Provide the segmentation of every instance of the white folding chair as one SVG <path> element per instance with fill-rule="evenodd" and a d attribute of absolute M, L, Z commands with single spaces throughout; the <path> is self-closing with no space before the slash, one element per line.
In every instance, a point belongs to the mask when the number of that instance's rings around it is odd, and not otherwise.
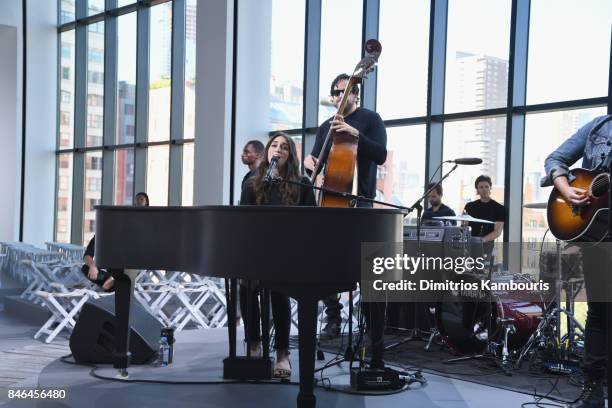
<path fill-rule="evenodd" d="M 109 293 L 100 293 L 87 289 L 78 289 L 70 292 L 57 292 L 37 291 L 36 295 L 43 299 L 47 307 L 51 312 L 51 316 L 37 332 L 34 336 L 34 339 L 38 339 L 41 335 L 46 335 L 45 343 L 49 343 L 53 341 L 58 334 L 65 328 L 71 331 L 76 325 L 75 317 L 79 312 L 85 303 L 91 298 L 97 299 L 103 296 L 109 295 Z"/>

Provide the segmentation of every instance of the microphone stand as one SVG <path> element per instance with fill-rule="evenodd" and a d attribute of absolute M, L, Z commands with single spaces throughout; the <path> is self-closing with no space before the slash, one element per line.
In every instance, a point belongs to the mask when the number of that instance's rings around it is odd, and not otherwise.
<path fill-rule="evenodd" d="M 375 204 L 379 204 L 405 211 L 405 216 L 414 210 L 414 208 L 410 208 L 381 201 L 345 192 L 340 192 L 323 187 L 318 187 L 311 184 L 298 181 L 289 180 L 279 177 L 272 177 L 270 183 L 277 183 L 281 182 L 299 186 L 320 191 L 331 195 L 348 199 L 350 207 L 354 208 L 359 201 Z M 315 373 L 323 370 L 331 366 L 340 364 L 345 361 L 353 362 L 356 354 L 352 344 L 352 334 L 353 297 L 352 290 L 349 294 L 349 321 L 348 344 L 343 357 L 315 370 Z M 372 361 L 383 361 L 383 355 L 384 349 L 382 341 L 376 341 L 372 341 Z M 382 340 L 382 334 L 380 332 Z"/>
<path fill-rule="evenodd" d="M 295 181 L 289 180 L 279 177 L 272 177 L 270 183 L 276 183 L 281 182 L 316 190 L 339 197 L 350 199 L 349 204 L 351 208 L 354 208 L 358 202 L 368 202 L 374 204 L 378 204 L 406 211 L 405 215 L 408 215 L 414 209 L 403 206 L 393 204 L 362 196 L 344 192 L 340 192 L 323 187 L 318 187 L 308 183 L 304 183 L 300 181 Z"/>
<path fill-rule="evenodd" d="M 442 178 L 428 189 L 411 207 L 407 207 L 393 204 L 365 197 L 344 192 L 340 192 L 323 187 L 317 187 L 310 183 L 304 183 L 300 181 L 287 180 L 280 177 L 272 177 L 270 183 L 275 183 L 282 182 L 307 188 L 311 188 L 323 192 L 336 196 L 349 199 L 349 205 L 354 208 L 359 201 L 387 206 L 405 211 L 405 217 L 417 209 L 417 248 L 420 253 L 420 228 L 422 208 L 421 202 L 427 197 L 427 195 L 439 185 L 453 172 L 457 169 L 458 165 L 456 162 L 451 170 L 444 174 Z M 394 348 L 405 343 L 416 339 L 423 340 L 420 334 L 420 329 L 416 328 L 416 324 L 417 310 L 415 305 L 414 312 L 414 320 L 415 328 L 412 334 L 409 338 L 385 347 L 382 342 L 372 342 L 375 343 L 380 343 L 380 345 L 372 348 L 372 361 L 376 361 L 378 356 L 382 362 L 384 351 Z M 343 358 L 315 370 L 315 372 L 322 371 L 330 366 L 339 364 L 347 360 L 352 362 L 355 353 L 352 349 L 352 291 L 349 302 L 349 344 Z M 448 161 L 441 162 L 439 168 Z"/>
<path fill-rule="evenodd" d="M 428 189 L 425 192 L 422 196 L 417 199 L 413 205 L 409 208 L 410 212 L 416 209 L 417 211 L 417 220 L 416 227 L 417 233 L 416 237 L 417 249 L 417 255 L 421 255 L 421 219 L 423 207 L 421 203 L 431 191 L 435 190 L 449 175 L 457 169 L 458 165 L 456 162 L 455 165 L 438 181 Z M 385 347 L 385 350 L 389 350 L 412 341 L 426 341 L 418 325 L 418 316 L 417 305 L 421 302 L 416 302 L 413 309 L 413 327 L 411 330 L 411 335 L 408 337 L 395 343 L 389 345 Z M 446 162 L 442 162 L 436 171 L 434 173 L 434 177 L 438 170 Z M 430 341 L 433 339 L 430 332 Z M 427 185 L 430 185 L 431 180 L 429 180 Z M 436 336 L 434 332 L 432 336 Z"/>

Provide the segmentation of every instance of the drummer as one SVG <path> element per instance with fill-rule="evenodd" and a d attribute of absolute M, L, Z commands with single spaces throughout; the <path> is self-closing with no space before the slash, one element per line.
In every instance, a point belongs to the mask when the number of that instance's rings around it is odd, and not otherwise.
<path fill-rule="evenodd" d="M 481 237 L 484 245 L 485 243 L 485 252 L 489 254 L 493 251 L 493 242 L 502 234 L 506 213 L 505 207 L 491 198 L 491 189 L 492 185 L 491 178 L 485 175 L 480 175 L 475 181 L 475 186 L 477 193 L 480 197 L 479 199 L 466 204 L 464 211 L 472 217 L 478 218 L 490 221 L 491 223 L 470 222 L 471 232 L 472 237 Z"/>
<path fill-rule="evenodd" d="M 427 190 L 431 190 L 427 195 L 427 199 L 431 206 L 424 210 L 421 220 L 421 225 L 440 225 L 442 221 L 436 221 L 433 217 L 450 216 L 456 216 L 455 212 L 449 207 L 442 203 L 443 189 L 441 184 L 431 183 L 427 186 Z M 449 221 L 445 221 L 451 225 L 456 225 L 456 221 Z"/>

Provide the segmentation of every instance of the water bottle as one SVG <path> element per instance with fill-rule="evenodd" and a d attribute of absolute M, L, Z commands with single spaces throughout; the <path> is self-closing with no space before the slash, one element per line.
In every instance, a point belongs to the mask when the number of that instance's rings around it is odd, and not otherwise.
<path fill-rule="evenodd" d="M 160 341 L 159 354 L 159 366 L 167 366 L 168 364 L 170 348 L 166 337 L 161 337 Z"/>
<path fill-rule="evenodd" d="M 161 329 L 161 337 L 165 337 L 169 346 L 169 353 L 168 364 L 172 364 L 173 360 L 173 351 L 175 339 L 174 338 L 174 329 L 170 327 L 165 327 Z"/>

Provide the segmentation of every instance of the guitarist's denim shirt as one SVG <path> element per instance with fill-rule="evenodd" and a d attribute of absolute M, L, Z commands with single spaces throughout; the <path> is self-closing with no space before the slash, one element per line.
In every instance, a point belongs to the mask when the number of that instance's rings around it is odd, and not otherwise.
<path fill-rule="evenodd" d="M 556 177 L 563 176 L 568 177 L 569 181 L 573 181 L 574 177 L 570 172 L 569 167 L 582 157 L 582 167 L 586 169 L 593 169 L 600 165 L 609 154 L 612 146 L 612 115 L 605 115 L 594 119 L 582 127 L 546 158 L 545 164 L 546 177 L 542 178 L 541 183 L 541 187 L 547 187 L 553 185 L 553 181 Z"/>

